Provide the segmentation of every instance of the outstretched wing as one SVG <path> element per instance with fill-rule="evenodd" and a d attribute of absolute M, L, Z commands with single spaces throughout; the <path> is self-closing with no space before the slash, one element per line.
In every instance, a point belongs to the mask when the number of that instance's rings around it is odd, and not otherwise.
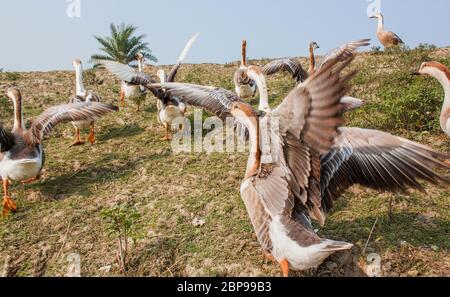
<path fill-rule="evenodd" d="M 135 85 L 140 85 L 146 87 L 156 97 L 163 100 L 163 94 L 160 89 L 150 87 L 148 86 L 152 84 L 157 82 L 151 78 L 151 76 L 143 72 L 138 72 L 134 69 L 127 65 L 113 61 L 105 60 L 95 60 L 94 62 L 99 65 L 101 65 L 107 69 L 111 73 L 121 80 Z"/>
<path fill-rule="evenodd" d="M 450 158 L 450 155 L 440 153 L 426 146 L 380 131 L 355 128 L 340 128 L 340 134 L 337 138 L 333 147 L 327 154 L 322 157 L 321 164 L 322 171 L 321 186 L 325 211 L 332 210 L 333 200 L 337 199 L 349 188 L 356 183 L 376 190 L 396 192 L 406 192 L 408 188 L 423 190 L 422 186 L 417 180 L 423 180 L 434 184 L 441 182 L 450 185 L 450 180 L 442 176 L 433 169 L 440 168 L 450 171 L 450 166 L 442 162 L 438 158 Z"/>
<path fill-rule="evenodd" d="M 308 74 L 297 60 L 293 58 L 284 58 L 282 59 L 275 60 L 267 64 L 263 68 L 263 73 L 266 75 L 272 75 L 278 72 L 282 71 L 286 71 L 290 73 L 297 82 L 303 82 L 308 78 Z"/>
<path fill-rule="evenodd" d="M 194 43 L 197 39 L 200 34 L 201 33 L 196 33 L 188 42 L 179 57 L 176 64 L 173 66 L 167 78 L 167 82 L 174 82 L 178 71 L 181 65 L 184 61 L 189 51 Z"/>
<path fill-rule="evenodd" d="M 186 103 L 193 106 L 200 107 L 214 114 L 222 119 L 231 116 L 230 109 L 233 103 L 240 102 L 244 102 L 240 98 L 233 93 L 225 89 L 182 83 L 166 83 L 162 84 L 155 84 L 152 86 L 164 88 L 166 95 L 179 98 Z"/>
<path fill-rule="evenodd" d="M 11 149 L 15 144 L 15 138 L 13 134 L 5 129 L 1 123 L 0 124 L 0 152 L 2 153 L 7 151 Z"/>
<path fill-rule="evenodd" d="M 320 179 L 321 175 L 320 160 L 320 155 L 328 152 L 334 144 L 334 140 L 339 134 L 338 128 L 343 122 L 343 116 L 344 106 L 341 102 L 342 97 L 350 90 L 349 81 L 356 72 L 343 73 L 352 60 L 356 49 L 350 52 L 343 52 L 324 66 L 293 90 L 271 115 L 279 119 L 279 132 L 282 139 L 284 155 L 287 164 L 293 175 L 289 183 L 291 192 L 300 203 L 296 203 L 294 213 L 302 208 L 307 208 L 311 217 L 324 224 L 325 216 L 322 207 L 322 200 L 320 190 Z"/>
<path fill-rule="evenodd" d="M 324 56 L 324 57 L 318 68 L 319 69 L 326 66 L 336 60 L 338 61 L 342 61 L 342 60 L 352 56 L 357 48 L 365 46 L 368 46 L 370 43 L 370 39 L 362 39 L 356 41 L 350 42 L 339 47 L 334 49 Z"/>
<path fill-rule="evenodd" d="M 81 103 L 77 103 L 61 105 L 49 108 L 45 111 L 37 118 L 33 122 L 31 127 L 27 133 L 25 138 L 29 144 L 37 144 L 41 143 L 45 135 L 49 134 L 57 124 L 73 121 L 95 121 L 103 115 L 109 112 L 118 110 L 117 107 L 107 103 L 91 102 L 83 102 Z"/>

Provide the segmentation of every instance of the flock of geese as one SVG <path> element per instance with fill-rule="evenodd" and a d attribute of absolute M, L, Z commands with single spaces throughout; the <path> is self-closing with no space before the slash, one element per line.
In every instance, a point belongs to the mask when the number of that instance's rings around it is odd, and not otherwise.
<path fill-rule="evenodd" d="M 319 237 L 313 229 L 312 219 L 323 226 L 334 202 L 353 185 L 358 184 L 381 191 L 406 193 L 409 188 L 425 191 L 419 180 L 449 186 L 450 180 L 436 170 L 450 171 L 449 154 L 436 151 L 424 145 L 381 131 L 343 126 L 343 114 L 361 106 L 362 100 L 346 96 L 350 90 L 349 82 L 356 72 L 348 69 L 359 48 L 370 44 L 368 39 L 348 43 L 332 51 L 317 64 L 314 51 L 320 46 L 315 42 L 310 42 L 310 66 L 307 72 L 295 58 L 277 59 L 264 66 L 249 65 L 246 52 L 247 43 L 243 41 L 241 65 L 234 74 L 235 93 L 222 88 L 175 82 L 177 73 L 198 34 L 196 34 L 188 43 L 168 76 L 162 69 L 157 72 L 159 83 L 144 71 L 144 55 L 137 55 L 138 69 L 113 61 L 96 61 L 121 80 L 120 105 L 124 107 L 126 99 L 134 101 L 139 111 L 143 99 L 149 91 L 157 98 L 158 121 L 167 129 L 163 139 L 170 140 L 172 123 L 177 118 L 185 116 L 187 106 L 200 107 L 224 120 L 229 116 L 246 128 L 250 154 L 240 192 L 258 240 L 266 257 L 280 264 L 283 275 L 287 276 L 290 270 L 304 270 L 316 267 L 334 252 L 351 248 L 352 244 Z M 49 108 L 34 120 L 29 129 L 25 128 L 22 113 L 22 97 L 19 90 L 12 88 L 6 92 L 14 105 L 14 124 L 12 130 L 8 132 L 0 122 L 0 174 L 3 185 L 3 214 L 18 211 L 9 191 L 10 181 L 26 183 L 38 180 L 45 161 L 43 140 L 57 124 L 71 122 L 75 129 L 75 138 L 72 145 L 81 145 L 80 130 L 89 129 L 88 142 L 95 143 L 95 121 L 107 113 L 118 110 L 114 105 L 100 102 L 101 98 L 95 92 L 84 90 L 81 61 L 75 59 L 76 95 L 66 104 Z M 436 62 L 425 62 L 417 73 L 437 78 L 445 90 L 445 102 L 441 117 L 441 127 L 450 137 L 450 71 L 443 65 Z M 293 89 L 277 107 L 270 107 L 266 77 L 281 71 L 288 71 L 297 83 Z M 401 39 L 393 33 L 384 30 L 382 14 L 378 14 L 378 36 L 381 43 L 387 47 L 401 43 Z M 261 145 L 261 126 L 268 127 L 269 142 L 277 146 Z M 259 105 L 256 110 L 244 100 L 254 96 L 259 92 Z M 273 119 L 278 119 L 279 125 L 272 127 Z"/>

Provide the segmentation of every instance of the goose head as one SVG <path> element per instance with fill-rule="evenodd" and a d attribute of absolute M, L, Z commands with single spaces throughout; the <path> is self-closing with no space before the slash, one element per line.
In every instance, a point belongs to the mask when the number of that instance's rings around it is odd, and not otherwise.
<path fill-rule="evenodd" d="M 21 101 L 22 98 L 21 95 L 20 91 L 16 88 L 9 88 L 6 93 L 7 97 L 14 101 Z"/>
<path fill-rule="evenodd" d="M 417 73 L 417 74 L 421 75 L 435 77 L 433 78 L 440 79 L 446 79 L 450 82 L 450 70 L 444 65 L 438 62 L 432 61 L 434 62 L 424 62 L 420 67 Z"/>
<path fill-rule="evenodd" d="M 369 18 L 382 19 L 383 19 L 383 15 L 380 13 L 375 13 L 375 14 L 369 17 Z"/>
<path fill-rule="evenodd" d="M 72 65 L 73 65 L 75 69 L 81 68 L 82 67 L 82 63 L 80 59 L 75 59 L 74 61 L 73 59 Z"/>
<path fill-rule="evenodd" d="M 145 59 L 144 55 L 140 52 L 138 52 L 135 57 L 137 61 L 144 62 L 145 60 Z"/>
<path fill-rule="evenodd" d="M 318 49 L 321 47 L 314 41 L 313 40 L 310 44 L 310 48 L 312 48 L 314 50 Z"/>

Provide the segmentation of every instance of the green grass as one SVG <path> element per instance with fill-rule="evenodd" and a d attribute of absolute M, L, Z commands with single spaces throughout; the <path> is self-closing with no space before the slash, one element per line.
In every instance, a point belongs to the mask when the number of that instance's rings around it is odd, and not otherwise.
<path fill-rule="evenodd" d="M 221 154 L 214 153 L 174 154 L 169 143 L 160 141 L 164 131 L 157 123 L 155 100 L 149 96 L 142 112 L 136 114 L 134 105 L 128 101 L 125 109 L 105 117 L 97 125 L 97 144 L 68 148 L 74 133 L 70 124 L 59 126 L 45 143 L 47 158 L 43 180 L 31 185 L 13 185 L 13 197 L 21 208 L 18 213 L 0 221 L 0 271 L 9 256 L 12 274 L 29 277 L 44 262 L 47 276 L 66 275 L 67 257 L 71 252 L 80 254 L 82 275 L 122 275 L 116 257 L 117 241 L 108 234 L 110 227 L 101 213 L 124 203 L 137 210 L 139 217 L 134 223 L 130 243 L 128 275 L 139 276 L 247 276 L 279 276 L 278 266 L 264 260 L 239 194 L 239 186 L 245 170 L 246 154 L 233 153 Z M 358 247 L 352 253 L 358 259 L 374 223 L 378 219 L 368 250 L 381 255 L 384 275 L 394 276 L 415 275 L 448 275 L 449 268 L 450 229 L 449 188 L 427 185 L 428 195 L 412 192 L 410 196 L 395 195 L 394 222 L 387 222 L 388 195 L 355 187 L 340 200 L 320 232 L 321 236 L 353 242 Z M 450 51 L 422 50 L 367 53 L 357 57 L 353 66 L 361 71 L 353 81 L 352 95 L 364 99 L 367 105 L 348 116 L 348 125 L 382 129 L 413 139 L 447 152 L 450 142 L 439 129 L 438 120 L 443 94 L 440 86 L 430 78 L 410 77 L 410 71 L 420 66 L 422 60 L 438 59 L 450 66 Z M 26 118 L 34 118 L 47 107 L 67 101 L 73 91 L 74 74 L 70 72 L 49 72 L 45 73 L 21 73 L 16 80 L 0 72 L 0 83 L 3 88 L 14 85 L 23 90 Z M 237 67 L 237 63 L 224 65 L 183 65 L 177 80 L 233 89 L 231 77 Z M 118 81 L 105 72 L 99 70 L 89 73 L 86 83 L 100 93 L 104 102 L 118 102 Z M 272 107 L 279 103 L 294 85 L 289 76 L 280 74 L 269 79 L 268 85 Z M 0 115 L 4 124 L 11 127 L 11 105 L 5 97 L 0 97 Z M 345 272 L 330 273 L 325 266 L 313 275 L 349 275 Z M 204 219 L 205 225 L 195 227 L 191 222 L 196 218 Z M 111 272 L 100 272 L 101 267 L 112 265 Z M 41 249 L 47 251 L 44 259 L 38 256 Z M 102 79 L 106 80 L 99 86 L 94 83 Z"/>

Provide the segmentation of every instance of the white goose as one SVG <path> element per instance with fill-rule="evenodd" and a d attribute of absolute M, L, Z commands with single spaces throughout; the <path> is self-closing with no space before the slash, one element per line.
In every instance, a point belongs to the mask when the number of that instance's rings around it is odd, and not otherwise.
<path fill-rule="evenodd" d="M 121 84 L 120 99 L 121 103 L 121 107 L 125 107 L 125 99 L 129 100 L 133 100 L 137 105 L 137 111 L 139 113 L 142 102 L 144 101 L 147 94 L 147 90 L 142 86 L 133 84 L 128 82 L 122 81 Z M 140 73 L 144 71 L 145 58 L 142 53 L 137 53 L 136 57 L 138 64 L 138 72 Z"/>
<path fill-rule="evenodd" d="M 76 79 L 76 95 L 69 99 L 69 103 L 94 102 L 100 102 L 102 98 L 92 91 L 86 91 L 84 87 L 83 80 L 83 72 L 82 63 L 79 59 L 73 60 L 73 65 L 75 69 Z M 80 130 L 89 128 L 90 132 L 89 133 L 88 139 L 91 144 L 95 144 L 95 130 L 94 126 L 96 121 L 77 121 L 72 123 L 75 129 L 75 138 L 71 146 L 81 145 L 85 143 L 85 141 L 80 139 Z"/>

